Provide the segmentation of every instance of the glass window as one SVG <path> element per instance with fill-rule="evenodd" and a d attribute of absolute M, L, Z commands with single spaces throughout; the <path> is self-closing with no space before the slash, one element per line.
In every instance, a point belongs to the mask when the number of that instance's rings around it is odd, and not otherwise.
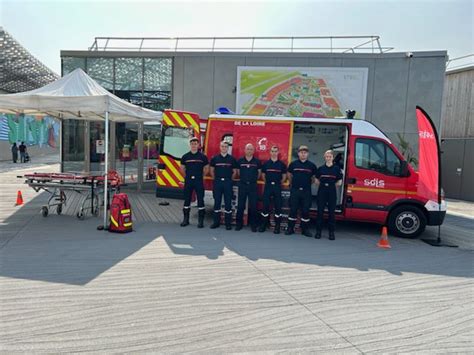
<path fill-rule="evenodd" d="M 131 103 L 138 106 L 142 106 L 143 95 L 141 91 L 120 90 L 116 90 L 115 89 L 114 94 L 122 99 Z"/>
<path fill-rule="evenodd" d="M 145 66 L 143 106 L 147 108 L 159 111 L 170 108 L 171 106 L 171 94 L 172 72 L 172 58 L 144 58 L 144 64 Z"/>
<path fill-rule="evenodd" d="M 355 166 L 365 169 L 374 170 L 381 173 L 389 175 L 400 175 L 401 171 L 401 161 L 392 150 L 391 148 L 381 141 L 369 139 L 356 139 Z"/>
<path fill-rule="evenodd" d="M 193 135 L 193 131 L 186 128 L 169 126 L 169 127 L 164 128 L 163 141 L 162 153 L 167 154 L 179 160 L 185 153 L 189 151 L 189 138 Z"/>
<path fill-rule="evenodd" d="M 145 73 L 144 80 L 144 88 L 147 92 L 148 90 L 155 91 L 171 91 L 172 71 L 172 58 L 144 58 L 144 66 Z"/>
<path fill-rule="evenodd" d="M 84 153 L 85 121 L 68 119 L 69 120 L 63 120 L 62 125 L 62 158 L 63 162 L 62 171 L 67 172 L 84 171 Z"/>
<path fill-rule="evenodd" d="M 171 108 L 171 91 L 145 91 L 143 94 L 143 106 L 150 109 L 157 111 L 162 111 Z"/>
<path fill-rule="evenodd" d="M 87 58 L 87 73 L 102 86 L 111 92 L 113 89 L 113 58 Z"/>
<path fill-rule="evenodd" d="M 143 69 L 143 58 L 117 58 L 115 64 L 115 90 L 128 91 L 142 91 Z"/>
<path fill-rule="evenodd" d="M 66 75 L 74 70 L 78 68 L 80 68 L 86 71 L 85 60 L 85 58 L 73 57 L 63 57 L 62 60 L 62 76 Z"/>

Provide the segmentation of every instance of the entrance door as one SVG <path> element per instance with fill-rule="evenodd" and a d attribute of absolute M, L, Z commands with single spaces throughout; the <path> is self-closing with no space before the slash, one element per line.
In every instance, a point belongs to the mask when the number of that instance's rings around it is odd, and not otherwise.
<path fill-rule="evenodd" d="M 465 141 L 461 139 L 446 139 L 442 141 L 441 149 L 442 151 L 441 159 L 442 173 L 442 186 L 447 197 L 457 199 L 461 199 L 461 187 L 463 179 L 463 165 L 465 146 Z"/>
<path fill-rule="evenodd" d="M 138 123 L 116 123 L 116 170 L 121 175 L 124 182 L 134 184 L 138 182 L 138 174 L 143 172 L 138 170 Z"/>

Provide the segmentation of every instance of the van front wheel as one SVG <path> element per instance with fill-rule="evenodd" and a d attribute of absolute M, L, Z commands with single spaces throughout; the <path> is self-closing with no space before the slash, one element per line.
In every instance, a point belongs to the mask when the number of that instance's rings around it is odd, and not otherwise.
<path fill-rule="evenodd" d="M 405 205 L 394 208 L 391 212 L 389 216 L 388 225 L 390 232 L 397 236 L 407 238 L 415 238 L 419 236 L 425 229 L 427 221 L 425 215 L 418 207 L 409 205 Z"/>

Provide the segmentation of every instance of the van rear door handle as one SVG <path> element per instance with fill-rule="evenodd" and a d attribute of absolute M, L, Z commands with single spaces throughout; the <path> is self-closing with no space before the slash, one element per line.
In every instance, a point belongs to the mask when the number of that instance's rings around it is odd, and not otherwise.
<path fill-rule="evenodd" d="M 348 178 L 347 181 L 348 184 L 355 184 L 356 182 L 356 178 Z"/>

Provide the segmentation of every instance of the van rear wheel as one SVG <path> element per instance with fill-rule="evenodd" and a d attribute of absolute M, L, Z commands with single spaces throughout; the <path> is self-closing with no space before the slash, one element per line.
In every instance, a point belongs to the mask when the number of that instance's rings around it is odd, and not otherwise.
<path fill-rule="evenodd" d="M 400 237 L 409 238 L 415 238 L 419 236 L 425 229 L 427 221 L 425 216 L 422 210 L 415 206 L 408 205 L 405 205 L 394 208 L 391 212 L 389 216 L 388 225 L 390 232 L 395 235 Z"/>

